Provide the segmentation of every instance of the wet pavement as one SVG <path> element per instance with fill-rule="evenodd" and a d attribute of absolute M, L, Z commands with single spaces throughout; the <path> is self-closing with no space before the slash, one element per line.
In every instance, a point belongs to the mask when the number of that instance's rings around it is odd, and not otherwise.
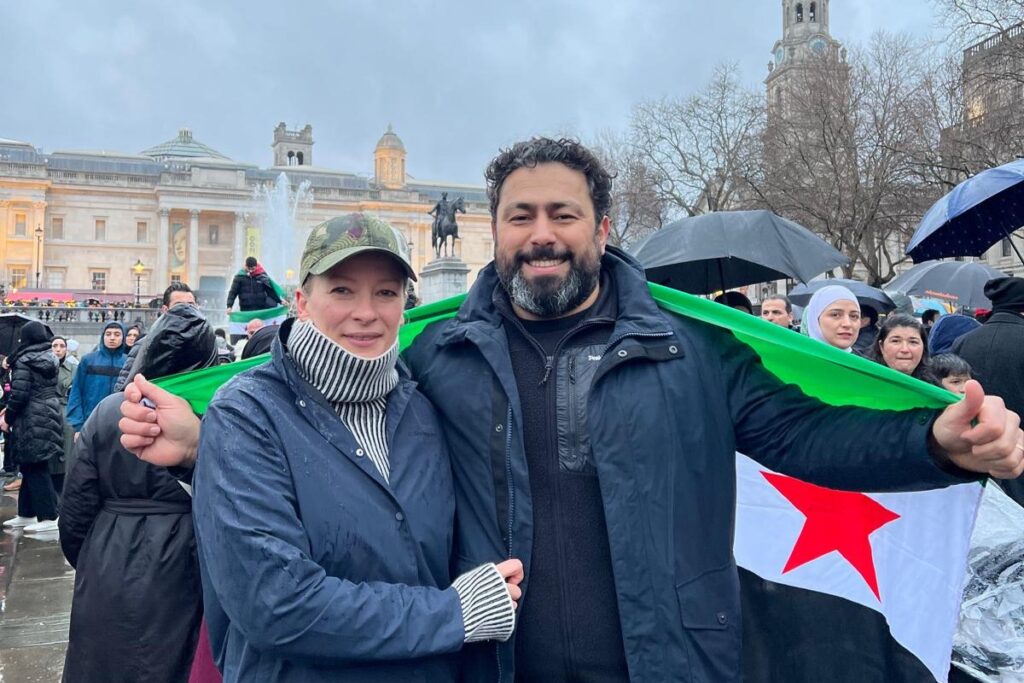
<path fill-rule="evenodd" d="M 65 561 L 59 545 L 57 532 L 26 536 L 21 530 L 4 530 L 0 533 L 0 683 L 52 683 L 60 681 L 68 635 L 68 628 L 75 572 Z M 0 519 L 5 520 L 16 515 L 17 494 L 4 492 L 0 496 Z"/>

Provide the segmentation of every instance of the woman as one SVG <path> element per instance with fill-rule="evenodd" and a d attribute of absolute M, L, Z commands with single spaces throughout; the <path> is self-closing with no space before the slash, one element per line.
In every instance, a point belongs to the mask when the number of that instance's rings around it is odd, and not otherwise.
<path fill-rule="evenodd" d="M 130 351 L 135 344 L 143 335 L 142 327 L 138 324 L 133 324 L 132 326 L 128 327 L 125 336 L 125 342 L 126 350 Z"/>
<path fill-rule="evenodd" d="M 74 375 L 74 368 L 68 365 L 67 360 L 68 347 L 66 338 L 59 336 L 54 336 L 51 345 L 52 351 L 59 361 L 57 391 L 60 402 L 63 433 L 63 454 L 59 460 L 51 460 L 50 471 L 54 481 L 54 487 L 59 497 L 62 491 L 66 471 L 70 468 L 74 442 L 74 433 L 66 418 L 66 408 L 70 389 Z"/>
<path fill-rule="evenodd" d="M 194 485 L 195 525 L 203 567 L 205 613 L 212 647 L 226 681 L 455 681 L 458 669 L 451 655 L 466 643 L 510 638 L 523 567 L 517 560 L 481 565 L 451 581 L 448 567 L 452 549 L 454 494 L 447 450 L 434 410 L 398 362 L 397 332 L 402 321 L 407 278 L 415 279 L 402 236 L 377 217 L 352 214 L 322 223 L 311 232 L 302 257 L 297 302 L 299 317 L 281 325 L 269 362 L 240 375 L 219 391 L 203 419 Z"/>
<path fill-rule="evenodd" d="M 857 339 L 860 328 L 861 309 L 855 295 L 846 288 L 838 285 L 830 285 L 820 289 L 813 295 L 803 313 L 801 331 L 812 338 L 848 352 L 852 352 L 852 348 Z"/>
<path fill-rule="evenodd" d="M 922 323 L 915 318 L 905 314 L 894 314 L 887 317 L 881 326 L 876 340 L 868 357 L 872 360 L 885 365 L 904 374 L 932 383 L 933 379 L 927 368 L 928 352 L 925 340 L 925 332 Z"/>
<path fill-rule="evenodd" d="M 0 427 L 6 432 L 15 434 L 16 456 L 22 475 L 22 484 L 18 502 L 18 516 L 6 521 L 3 526 L 9 528 L 24 527 L 26 533 L 49 532 L 57 529 L 57 500 L 49 470 L 49 460 L 63 457 L 63 437 L 60 401 L 58 397 L 58 362 L 51 350 L 52 333 L 39 321 L 30 321 L 21 328 L 18 348 L 9 360 L 12 370 L 12 390 Z"/>
<path fill-rule="evenodd" d="M 101 681 L 114 683 L 147 680 L 169 683 L 188 681 L 202 613 L 200 577 L 191 516 L 191 500 L 184 487 L 165 470 L 141 461 L 118 444 L 121 395 L 114 394 L 101 401 L 85 423 L 76 445 L 76 460 L 68 472 L 59 524 L 61 548 L 76 573 L 63 681 Z M 210 366 L 217 358 L 212 330 L 199 311 L 184 304 L 169 309 L 140 344 L 132 371 L 158 377 Z"/>

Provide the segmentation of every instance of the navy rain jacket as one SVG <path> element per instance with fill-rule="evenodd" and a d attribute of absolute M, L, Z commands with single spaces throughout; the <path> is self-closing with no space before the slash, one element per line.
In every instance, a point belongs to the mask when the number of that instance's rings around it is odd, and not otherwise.
<path fill-rule="evenodd" d="M 615 280 L 619 314 L 607 347 L 594 372 L 589 393 L 566 392 L 584 409 L 604 504 L 625 651 L 632 682 L 738 683 L 741 628 L 738 576 L 732 552 L 735 502 L 735 452 L 743 451 L 773 469 L 832 488 L 881 491 L 935 488 L 965 481 L 939 468 L 927 451 L 927 437 L 936 411 L 893 412 L 830 407 L 779 381 L 763 367 L 758 357 L 727 330 L 662 312 L 650 296 L 639 264 L 610 247 L 601 264 Z M 522 413 L 501 316 L 494 304 L 499 285 L 493 263 L 482 271 L 455 319 L 428 326 L 405 355 L 421 389 L 439 410 L 451 452 L 458 510 L 454 570 L 459 572 L 500 557 L 519 557 L 526 567 L 523 601 L 529 601 L 533 520 L 524 446 Z M 463 652 L 464 680 L 513 682 L 515 642 L 470 644 Z M 552 377 L 566 378 L 556 363 Z"/>
<path fill-rule="evenodd" d="M 323 396 L 302 378 L 285 350 L 292 321 L 288 321 L 273 344 L 271 361 L 237 377 L 218 392 L 202 422 L 200 452 L 194 477 L 194 523 L 199 544 L 205 611 L 213 654 L 226 682 L 249 681 L 441 682 L 455 680 L 457 660 L 450 654 L 463 647 L 464 629 L 459 598 L 448 577 L 455 501 L 448 454 L 434 409 L 405 375 L 388 397 L 386 422 L 391 470 L 389 486 Z"/>

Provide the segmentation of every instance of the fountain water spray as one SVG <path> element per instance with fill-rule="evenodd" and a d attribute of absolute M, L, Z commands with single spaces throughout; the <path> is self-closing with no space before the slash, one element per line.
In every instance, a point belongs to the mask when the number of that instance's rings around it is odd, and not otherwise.
<path fill-rule="evenodd" d="M 285 172 L 281 172 L 273 186 L 261 185 L 255 189 L 254 198 L 257 208 L 252 223 L 260 227 L 260 253 L 256 255 L 259 261 L 272 279 L 283 285 L 297 286 L 298 271 L 302 245 L 298 237 L 301 218 L 308 213 L 312 203 L 312 193 L 309 180 L 304 181 L 293 189 Z"/>

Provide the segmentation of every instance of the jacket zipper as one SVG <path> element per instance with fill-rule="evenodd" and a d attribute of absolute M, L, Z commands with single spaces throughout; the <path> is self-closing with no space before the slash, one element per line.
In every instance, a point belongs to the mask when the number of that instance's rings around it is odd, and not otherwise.
<path fill-rule="evenodd" d="M 506 436 L 505 462 L 506 474 L 506 482 L 509 506 L 507 533 L 507 559 L 512 559 L 513 554 L 512 543 L 513 522 L 515 505 L 514 490 L 512 479 L 511 446 L 512 409 L 510 401 L 507 407 L 506 426 L 505 430 Z M 498 683 L 502 682 L 502 667 L 500 653 L 500 643 L 495 643 L 495 653 L 498 672 Z"/>

